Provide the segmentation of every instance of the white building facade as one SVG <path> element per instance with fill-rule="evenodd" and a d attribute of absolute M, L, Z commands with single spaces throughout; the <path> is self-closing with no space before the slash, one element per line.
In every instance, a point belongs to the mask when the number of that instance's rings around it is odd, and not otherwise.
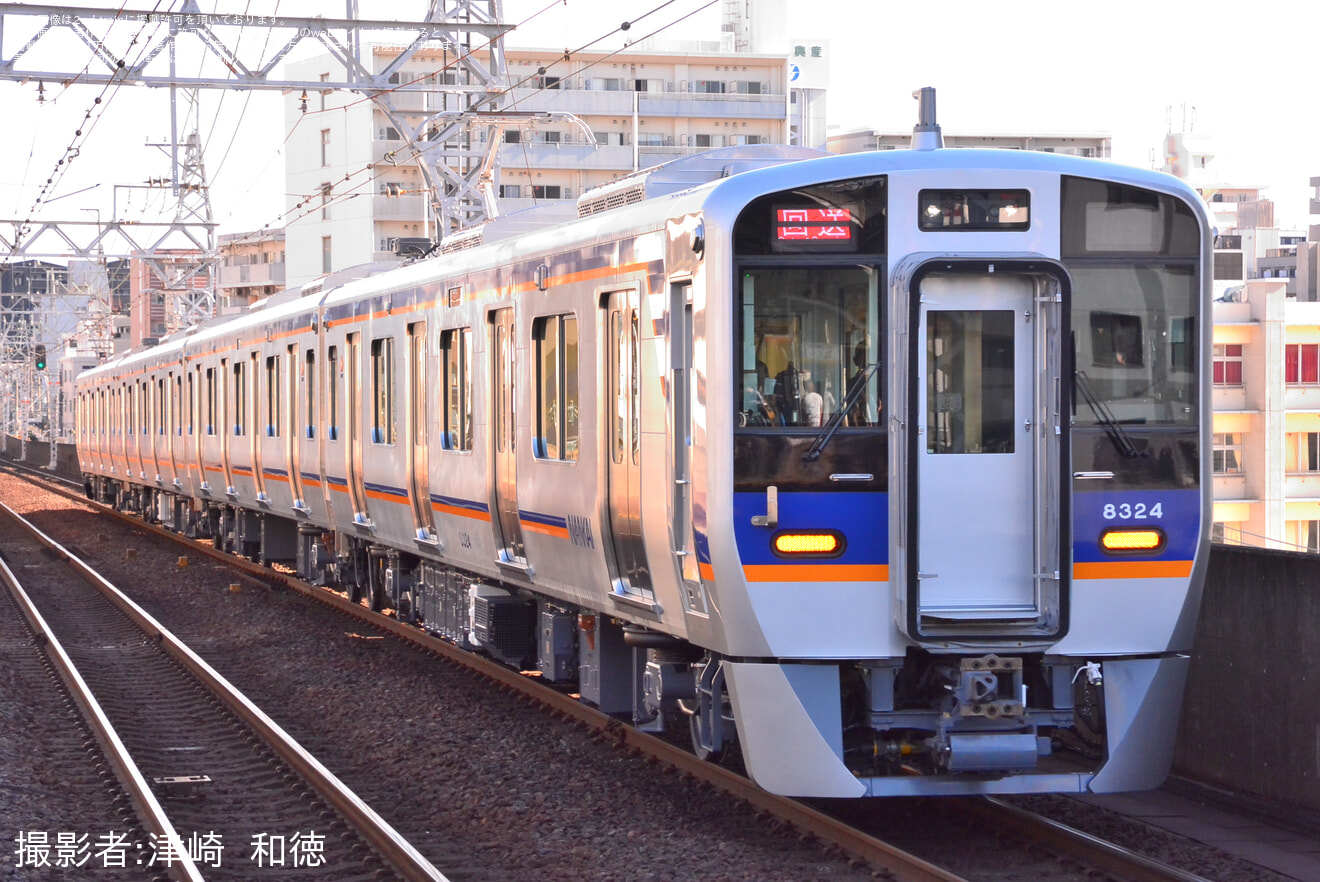
<path fill-rule="evenodd" d="M 787 54 L 772 55 L 629 49 L 619 53 L 578 53 L 564 62 L 562 50 L 505 50 L 511 88 L 500 111 L 572 114 L 580 121 L 507 127 L 502 131 L 496 187 L 501 215 L 547 201 L 576 200 L 583 192 L 644 168 L 707 149 L 757 143 L 786 144 L 795 124 Z M 355 94 L 326 91 L 306 97 L 291 93 L 286 99 L 286 123 L 291 130 L 286 149 L 289 220 L 286 226 L 286 278 L 290 287 L 353 266 L 392 258 L 391 239 L 435 239 L 429 224 L 425 179 L 415 164 L 395 159 L 410 154 L 401 134 L 371 102 Z M 391 100 L 413 125 L 460 107 L 463 95 L 434 88 L 454 81 L 443 52 L 438 49 L 417 52 L 397 77 L 401 87 Z M 288 65 L 290 78 L 332 80 L 344 75 L 330 56 Z M 484 127 L 473 133 L 472 152 L 485 148 L 491 130 Z M 378 71 L 391 54 L 372 52 Z"/>

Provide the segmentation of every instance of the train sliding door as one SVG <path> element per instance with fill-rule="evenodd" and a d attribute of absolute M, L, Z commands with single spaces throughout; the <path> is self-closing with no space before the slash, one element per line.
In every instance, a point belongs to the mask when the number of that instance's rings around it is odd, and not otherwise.
<path fill-rule="evenodd" d="M 630 289 L 609 293 L 605 304 L 604 362 L 607 384 L 605 391 L 606 420 L 607 525 L 616 566 L 616 593 L 652 597 L 652 579 L 646 557 L 642 530 L 641 479 L 640 350 L 637 290 Z"/>
<path fill-rule="evenodd" d="M 346 478 L 354 514 L 353 523 L 366 526 L 370 524 L 365 486 L 362 470 L 363 441 L 361 333 L 349 333 L 346 338 L 345 365 L 346 395 Z"/>
<path fill-rule="evenodd" d="M 408 350 L 409 368 L 405 374 L 407 408 L 405 414 L 405 434 L 410 450 L 407 462 L 409 494 L 413 514 L 415 537 L 420 541 L 433 543 L 436 534 L 431 521 L 431 503 L 429 485 L 429 459 L 427 435 L 427 398 L 429 393 L 427 379 L 427 338 L 425 321 L 408 325 Z"/>
<path fill-rule="evenodd" d="M 518 565 L 525 564 L 525 552 L 517 501 L 515 380 L 516 358 L 514 311 L 511 307 L 490 312 L 491 370 L 492 386 L 491 447 L 493 502 L 497 517 L 492 518 L 500 551 L 500 562 Z"/>
<path fill-rule="evenodd" d="M 913 300 L 919 310 L 914 352 L 917 368 L 912 423 L 919 427 L 913 455 L 917 562 L 910 570 L 909 626 L 917 637 L 974 634 L 991 627 L 996 634 L 1039 635 L 1056 632 L 1060 625 L 1061 528 L 1066 518 L 1059 471 L 1060 447 L 1068 430 L 1059 410 L 1060 380 L 1059 286 L 1049 277 L 1000 273 L 935 273 L 919 278 Z"/>

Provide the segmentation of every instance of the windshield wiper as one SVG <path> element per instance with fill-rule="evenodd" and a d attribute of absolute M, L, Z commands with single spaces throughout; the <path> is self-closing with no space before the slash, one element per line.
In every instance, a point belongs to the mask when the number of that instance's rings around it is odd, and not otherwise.
<path fill-rule="evenodd" d="M 1125 458 L 1136 458 L 1150 455 L 1149 451 L 1139 450 L 1134 446 L 1129 436 L 1115 417 L 1107 404 L 1096 395 L 1090 386 L 1089 379 L 1083 371 L 1074 371 L 1075 384 L 1082 394 L 1097 420 L 1101 424 L 1116 450 Z"/>
<path fill-rule="evenodd" d="M 857 402 L 871 377 L 879 368 L 879 363 L 872 363 L 863 371 L 852 385 L 839 408 L 831 417 L 808 450 L 802 454 L 802 462 L 814 462 L 819 459 L 824 448 L 832 438 L 848 413 Z"/>

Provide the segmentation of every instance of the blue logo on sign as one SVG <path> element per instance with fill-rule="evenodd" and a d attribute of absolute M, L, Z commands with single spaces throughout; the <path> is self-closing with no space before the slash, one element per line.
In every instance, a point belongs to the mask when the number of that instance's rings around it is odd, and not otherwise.
<path fill-rule="evenodd" d="M 795 64 L 791 64 L 790 67 L 791 74 L 790 78 L 790 82 L 796 81 L 800 77 L 801 71 L 799 66 Z"/>

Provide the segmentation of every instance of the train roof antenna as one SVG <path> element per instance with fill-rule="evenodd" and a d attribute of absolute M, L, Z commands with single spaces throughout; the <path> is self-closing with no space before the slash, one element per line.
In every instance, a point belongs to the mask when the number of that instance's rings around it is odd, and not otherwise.
<path fill-rule="evenodd" d="M 915 150 L 932 150 L 942 148 L 944 144 L 940 127 L 936 121 L 936 106 L 935 87 L 924 87 L 912 93 L 914 98 L 919 101 L 919 122 L 914 128 L 910 147 Z"/>

